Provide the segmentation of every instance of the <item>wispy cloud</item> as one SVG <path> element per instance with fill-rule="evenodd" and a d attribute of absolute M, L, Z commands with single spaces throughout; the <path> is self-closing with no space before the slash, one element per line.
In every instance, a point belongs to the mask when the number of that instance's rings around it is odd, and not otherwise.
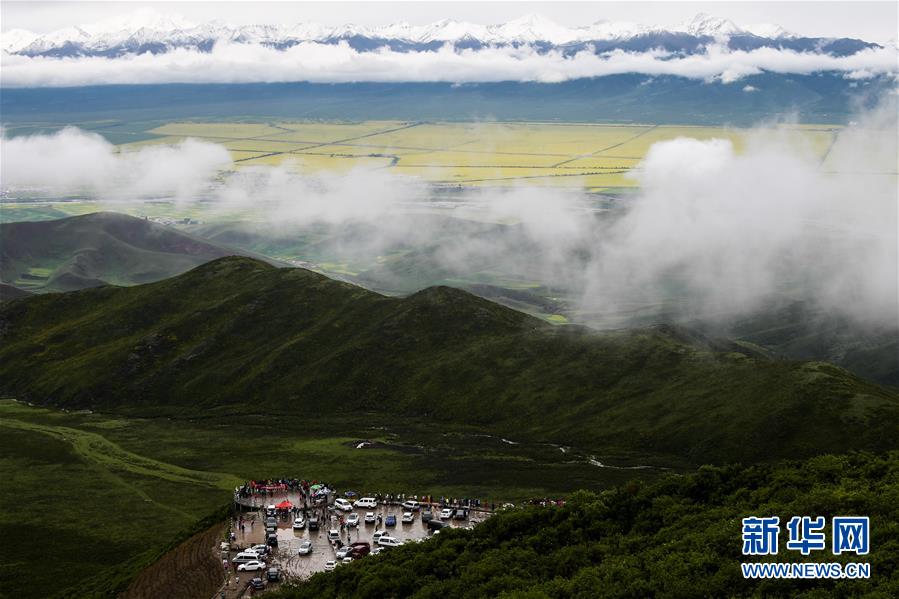
<path fill-rule="evenodd" d="M 618 50 L 602 54 L 586 51 L 567 56 L 559 51 L 540 53 L 531 46 L 511 47 L 506 46 L 459 50 L 447 45 L 435 51 L 399 52 L 385 48 L 361 53 L 345 43 L 333 44 L 306 42 L 284 50 L 253 44 L 219 43 L 209 53 L 177 48 L 167 53 L 134 55 L 115 58 L 94 57 L 52 58 L 3 54 L 0 84 L 7 87 L 73 86 L 102 84 L 296 82 L 460 82 L 532 81 L 552 83 L 573 79 L 629 73 L 678 76 L 729 83 L 763 72 L 806 74 L 825 71 L 838 72 L 857 78 L 897 74 L 897 52 L 895 47 L 872 48 L 845 56 L 767 48 L 745 51 L 732 51 L 723 46 L 712 46 L 707 53 L 682 56 L 656 51 L 635 53 Z"/>

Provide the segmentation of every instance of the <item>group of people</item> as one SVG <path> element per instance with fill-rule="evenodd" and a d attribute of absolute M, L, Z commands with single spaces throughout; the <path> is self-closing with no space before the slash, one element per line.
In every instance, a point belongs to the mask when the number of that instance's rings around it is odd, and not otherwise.
<path fill-rule="evenodd" d="M 331 489 L 330 485 L 322 481 L 291 478 L 281 478 L 278 479 L 250 480 L 235 489 L 235 495 L 240 498 L 247 498 L 261 496 L 270 496 L 287 492 L 299 492 L 306 497 L 314 491 L 313 487 Z"/>

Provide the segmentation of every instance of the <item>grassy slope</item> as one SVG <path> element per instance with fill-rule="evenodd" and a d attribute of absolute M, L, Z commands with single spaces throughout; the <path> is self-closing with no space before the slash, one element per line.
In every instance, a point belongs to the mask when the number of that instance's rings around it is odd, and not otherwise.
<path fill-rule="evenodd" d="M 142 457 L 123 449 L 97 433 L 30 418 L 32 410 L 5 404 L 0 422 L 0 474 L 9 482 L 0 493 L 0 524 L 5 542 L 20 549 L 0 566 L 0 597 L 48 597 L 93 575 L 102 575 L 106 586 L 128 581 L 136 569 L 157 560 L 161 547 L 182 530 L 228 500 L 228 490 L 239 479 L 225 475 L 193 471 Z"/>
<path fill-rule="evenodd" d="M 323 599 L 331 597 L 500 598 L 689 597 L 896 597 L 899 592 L 899 454 L 820 456 L 805 462 L 748 467 L 705 468 L 692 475 L 669 478 L 652 485 L 629 484 L 600 494 L 576 493 L 564 508 L 528 508 L 500 513 L 471 531 L 447 531 L 424 543 L 400 548 L 316 576 L 292 589 L 273 594 L 273 599 Z M 863 515 L 871 517 L 871 553 L 867 556 L 832 556 L 829 550 L 813 552 L 808 558 L 786 548 L 786 523 L 794 514 L 826 517 L 826 540 L 831 541 L 830 520 L 833 515 Z M 817 562 L 870 562 L 871 580 L 784 580 L 754 581 L 742 579 L 740 561 Z M 781 517 L 780 550 L 776 558 L 741 557 L 741 518 L 753 515 Z"/>
<path fill-rule="evenodd" d="M 246 254 L 148 221 L 116 213 L 102 212 L 55 220 L 0 224 L 0 276 L 5 282 L 28 286 L 33 290 L 66 291 L 105 284 L 128 285 L 150 282 L 179 274 L 209 260 L 237 253 Z"/>
<path fill-rule="evenodd" d="M 895 393 L 865 382 L 836 367 L 822 363 L 779 362 L 739 353 L 734 345 L 712 343 L 669 328 L 602 334 L 575 328 L 557 329 L 530 317 L 451 288 L 432 288 L 403 299 L 389 298 L 300 269 L 277 269 L 250 259 L 226 257 L 164 282 L 124 289 L 102 288 L 7 303 L 0 310 L 0 392 L 61 406 L 113 409 L 132 414 L 196 413 L 237 409 L 244 413 L 281 413 L 304 416 L 351 415 L 364 411 L 414 415 L 439 422 L 476 425 L 519 438 L 569 444 L 594 451 L 650 454 L 696 463 L 800 457 L 855 448 L 882 449 L 896 446 L 899 404 Z"/>

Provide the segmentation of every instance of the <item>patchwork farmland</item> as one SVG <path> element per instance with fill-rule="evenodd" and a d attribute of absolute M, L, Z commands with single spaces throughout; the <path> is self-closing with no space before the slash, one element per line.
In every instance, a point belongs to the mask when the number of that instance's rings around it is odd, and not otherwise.
<path fill-rule="evenodd" d="M 347 171 L 353 169 L 388 169 L 398 174 L 418 177 L 435 184 L 469 186 L 513 185 L 520 183 L 581 188 L 593 191 L 612 191 L 619 188 L 633 188 L 639 183 L 627 173 L 637 168 L 653 143 L 683 137 L 702 139 L 722 138 L 730 140 L 738 151 L 745 145 L 750 134 L 746 129 L 694 126 L 533 123 L 465 123 L 369 121 L 361 122 L 289 122 L 267 123 L 204 122 L 171 122 L 146 131 L 157 137 L 121 146 L 124 151 L 150 144 L 172 144 L 191 137 L 217 143 L 228 149 L 236 167 L 290 164 L 302 171 Z M 824 159 L 840 128 L 828 125 L 777 126 L 777 132 Z"/>

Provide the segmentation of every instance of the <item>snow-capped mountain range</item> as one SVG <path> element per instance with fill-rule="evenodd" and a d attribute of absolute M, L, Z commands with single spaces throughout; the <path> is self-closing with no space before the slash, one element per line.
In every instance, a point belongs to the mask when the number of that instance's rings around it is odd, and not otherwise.
<path fill-rule="evenodd" d="M 444 19 L 427 25 L 413 25 L 403 22 L 377 27 L 366 27 L 349 24 L 333 27 L 307 22 L 289 25 L 276 24 L 234 25 L 218 22 L 194 24 L 176 15 L 164 15 L 149 9 L 88 25 L 79 25 L 41 35 L 19 29 L 4 31 L 1 36 L 3 52 L 33 57 L 116 56 L 148 53 L 159 54 L 181 48 L 206 52 L 219 43 L 254 43 L 282 50 L 305 42 L 333 44 L 343 42 L 360 51 L 369 51 L 386 46 L 395 51 L 433 50 L 448 44 L 460 49 L 494 46 L 532 46 L 541 51 L 559 49 L 565 52 L 577 52 L 588 48 L 600 52 L 615 50 L 638 51 L 657 49 L 684 54 L 703 52 L 710 44 L 725 45 L 733 49 L 753 50 L 762 46 L 846 56 L 877 45 L 859 40 L 802 37 L 771 24 L 740 27 L 729 20 L 701 14 L 686 22 L 669 27 L 648 26 L 634 23 L 601 21 L 578 27 L 563 26 L 539 15 L 529 15 L 498 25 L 483 25 Z"/>

